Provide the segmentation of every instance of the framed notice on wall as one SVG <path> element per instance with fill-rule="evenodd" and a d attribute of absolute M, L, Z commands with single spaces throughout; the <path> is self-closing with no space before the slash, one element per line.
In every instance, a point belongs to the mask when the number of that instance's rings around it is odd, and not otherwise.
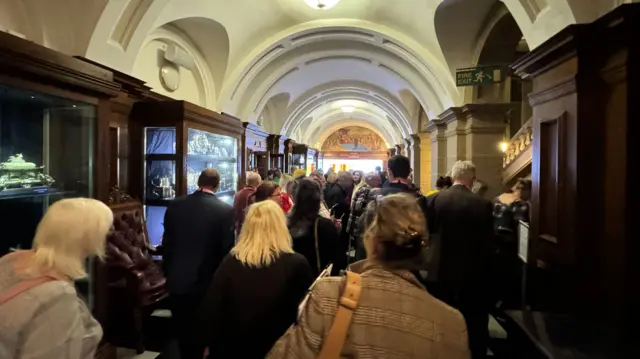
<path fill-rule="evenodd" d="M 523 262 L 527 263 L 528 254 L 529 238 L 529 223 L 524 222 L 519 220 L 518 236 L 519 238 L 518 255 L 523 261 Z"/>

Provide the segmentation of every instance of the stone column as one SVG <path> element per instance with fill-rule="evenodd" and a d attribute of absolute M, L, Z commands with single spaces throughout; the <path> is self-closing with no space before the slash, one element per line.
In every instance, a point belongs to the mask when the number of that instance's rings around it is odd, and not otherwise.
<path fill-rule="evenodd" d="M 420 186 L 421 181 L 422 165 L 421 161 L 420 138 L 417 134 L 413 134 L 405 140 L 407 143 L 407 155 L 411 162 L 411 166 L 413 170 L 413 180 L 416 185 Z"/>
<path fill-rule="evenodd" d="M 446 130 L 445 134 L 447 141 L 446 167 L 448 172 L 456 161 L 466 159 L 466 132 L 465 134 L 466 119 L 461 108 L 457 107 L 453 107 L 448 109 L 439 116 L 440 120 L 446 125 Z"/>
<path fill-rule="evenodd" d="M 431 183 L 435 183 L 438 177 L 446 175 L 447 171 L 447 137 L 445 136 L 446 126 L 441 120 L 431 120 L 427 127 L 429 133 L 431 144 L 430 150 L 431 152 Z"/>
<path fill-rule="evenodd" d="M 419 144 L 419 149 L 416 149 L 416 152 L 419 152 L 419 158 L 420 178 L 416 177 L 415 181 L 420 187 L 424 193 L 428 192 L 432 188 L 431 173 L 432 175 L 431 139 L 430 134 L 427 132 L 417 134 L 417 141 Z"/>
<path fill-rule="evenodd" d="M 463 114 L 466 119 L 464 130 L 466 143 L 464 157 L 476 164 L 476 177 L 486 183 L 488 187 L 486 194 L 487 198 L 492 198 L 502 192 L 502 172 L 503 154 L 499 147 L 500 142 L 504 140 L 505 129 L 508 123 L 508 116 L 519 110 L 516 104 L 504 103 L 506 104 L 469 104 L 462 107 Z"/>

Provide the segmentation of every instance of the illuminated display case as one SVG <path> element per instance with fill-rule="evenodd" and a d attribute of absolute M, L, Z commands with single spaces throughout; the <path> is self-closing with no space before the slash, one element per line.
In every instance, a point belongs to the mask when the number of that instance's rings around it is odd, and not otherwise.
<path fill-rule="evenodd" d="M 93 152 L 96 116 L 96 106 L 36 92 L 0 85 L 0 215 L 5 223 L 10 223 L 13 228 L 11 235 L 1 236 L 0 255 L 8 253 L 11 248 L 30 249 L 37 224 L 48 207 L 57 200 L 70 197 L 93 197 L 93 169 L 94 161 Z"/>
<path fill-rule="evenodd" d="M 317 150 L 306 145 L 302 144 L 296 144 L 293 151 L 293 165 L 296 169 L 299 168 L 304 169 L 308 175 L 316 169 L 318 168 L 317 165 L 316 156 Z"/>
<path fill-rule="evenodd" d="M 244 122 L 245 131 L 242 140 L 242 167 L 241 171 L 242 177 L 241 185 L 244 186 L 247 171 L 251 170 L 256 171 L 260 174 L 262 178 L 266 178 L 269 167 L 269 157 L 267 147 L 267 140 L 268 134 L 262 130 L 262 128 L 254 124 Z"/>
<path fill-rule="evenodd" d="M 121 86 L 113 81 L 113 73 L 7 33 L 0 31 L 0 215 L 6 231 L 0 237 L 0 257 L 13 249 L 30 249 L 37 226 L 45 212 L 57 201 L 73 197 L 88 197 L 106 201 L 108 197 L 109 172 L 108 167 L 109 152 L 108 129 L 112 111 L 108 101 L 118 95 Z M 100 323 L 105 323 L 107 301 L 104 295 L 106 286 L 100 261 L 88 260 L 86 267 L 89 276 L 75 282 L 77 291 Z M 105 346 L 103 342 L 96 352 L 101 352 Z"/>
<path fill-rule="evenodd" d="M 132 135 L 132 148 L 140 148 L 143 155 L 139 183 L 131 183 L 132 193 L 142 193 L 148 232 L 151 244 L 156 246 L 161 243 L 164 230 L 163 221 L 167 206 L 174 198 L 190 194 L 197 190 L 197 180 L 201 172 L 207 168 L 215 168 L 220 173 L 220 184 L 217 194 L 218 198 L 231 205 L 239 183 L 241 137 L 245 129 L 240 121 L 232 117 L 217 113 L 183 101 L 166 101 L 150 103 L 137 103 L 134 107 L 132 115 L 137 125 L 140 136 Z"/>

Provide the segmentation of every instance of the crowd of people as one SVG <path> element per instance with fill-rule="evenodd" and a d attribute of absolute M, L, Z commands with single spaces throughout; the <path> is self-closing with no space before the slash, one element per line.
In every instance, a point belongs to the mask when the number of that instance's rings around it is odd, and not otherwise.
<path fill-rule="evenodd" d="M 182 359 L 202 359 L 205 352 L 211 358 L 322 358 L 357 357 L 384 358 L 483 358 L 487 352 L 489 312 L 496 303 L 517 303 L 517 280 L 514 276 L 518 220 L 528 221 L 528 200 L 531 184 L 524 179 L 492 202 L 473 191 L 477 184 L 475 165 L 467 161 L 456 161 L 448 177 L 440 177 L 435 189 L 424 194 L 413 182 L 409 158 L 399 155 L 389 158 L 387 171 L 316 171 L 308 175 L 299 169 L 290 175 L 271 169 L 264 180 L 256 171 L 246 174 L 246 186 L 237 193 L 232 207 L 215 197 L 221 177 L 213 167 L 203 171 L 198 180 L 199 191 L 171 202 L 164 218 L 163 261 L 173 325 Z M 83 265 L 88 256 L 101 256 L 113 218 L 108 206 L 91 199 L 65 199 L 52 204 L 38 227 L 32 250 L 18 251 L 0 258 L 0 358 L 90 358 L 101 336 L 101 330 L 75 292 L 72 280 L 85 276 Z"/>

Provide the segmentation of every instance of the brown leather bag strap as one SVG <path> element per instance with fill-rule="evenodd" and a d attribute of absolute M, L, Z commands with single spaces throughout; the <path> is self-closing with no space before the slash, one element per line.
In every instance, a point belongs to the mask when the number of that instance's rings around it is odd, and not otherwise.
<path fill-rule="evenodd" d="M 351 322 L 353 312 L 357 307 L 361 291 L 361 276 L 355 272 L 346 271 L 346 282 L 344 290 L 339 300 L 339 304 L 337 312 L 331 327 L 323 343 L 318 359 L 339 359 Z"/>
<path fill-rule="evenodd" d="M 319 218 L 316 218 L 314 226 L 314 237 L 315 243 L 316 261 L 318 272 L 319 273 L 323 272 L 322 271 L 319 249 L 318 234 L 318 226 Z"/>
<path fill-rule="evenodd" d="M 0 305 L 2 305 L 26 291 L 30 289 L 45 283 L 52 281 L 58 280 L 59 279 L 47 276 L 40 277 L 23 281 L 10 288 L 4 292 L 0 294 Z"/>

